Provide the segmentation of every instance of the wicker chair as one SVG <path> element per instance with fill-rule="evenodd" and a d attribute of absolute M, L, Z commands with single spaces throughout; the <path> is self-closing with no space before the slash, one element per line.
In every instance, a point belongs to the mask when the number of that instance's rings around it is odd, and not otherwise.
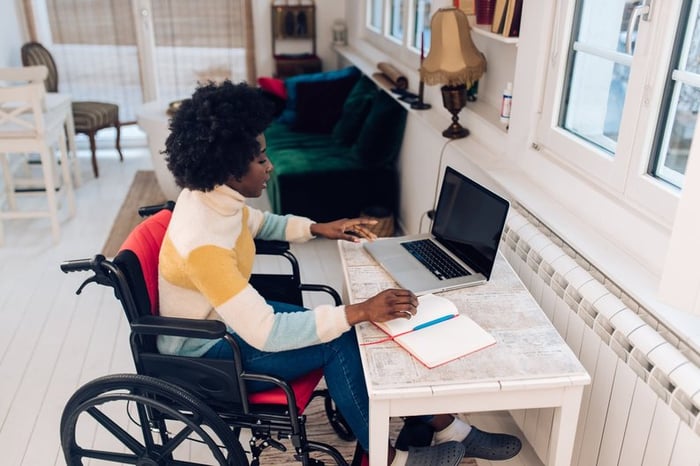
<path fill-rule="evenodd" d="M 104 102 L 86 101 L 73 101 L 72 108 L 76 133 L 86 134 L 89 138 L 92 157 L 92 165 L 94 176 L 98 178 L 99 172 L 96 157 L 96 147 L 95 136 L 98 131 L 105 128 L 112 127 L 116 128 L 116 148 L 122 161 L 123 159 L 120 144 L 120 132 L 119 109 L 118 105 Z M 37 42 L 30 42 L 23 45 L 21 49 L 21 55 L 23 66 L 45 65 L 49 71 L 45 84 L 47 92 L 58 92 L 58 72 L 52 56 L 48 50 L 41 44 Z"/>

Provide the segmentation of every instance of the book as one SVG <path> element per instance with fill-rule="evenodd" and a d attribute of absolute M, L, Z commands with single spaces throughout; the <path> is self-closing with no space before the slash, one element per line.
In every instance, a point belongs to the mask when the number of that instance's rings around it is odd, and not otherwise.
<path fill-rule="evenodd" d="M 419 302 L 416 315 L 410 319 L 400 318 L 385 322 L 374 324 L 388 335 L 389 339 L 393 340 L 424 365 L 429 368 L 433 368 L 492 345 L 496 343 L 496 339 L 466 315 L 460 314 L 455 304 L 449 299 L 431 294 L 426 294 L 418 298 Z"/>
<path fill-rule="evenodd" d="M 502 34 L 503 30 L 506 13 L 508 4 L 510 0 L 496 0 L 494 8 L 494 14 L 491 26 L 491 32 L 498 34 Z"/>
<path fill-rule="evenodd" d="M 520 26 L 522 11 L 522 0 L 508 0 L 508 4 L 503 27 L 502 35 L 508 37 L 518 37 L 519 35 Z"/>

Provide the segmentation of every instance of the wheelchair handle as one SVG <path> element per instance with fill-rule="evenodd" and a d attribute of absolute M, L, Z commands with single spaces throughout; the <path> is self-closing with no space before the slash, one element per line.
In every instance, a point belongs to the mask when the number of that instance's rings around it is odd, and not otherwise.
<path fill-rule="evenodd" d="M 152 215 L 164 209 L 172 211 L 175 206 L 175 201 L 169 200 L 164 203 L 160 204 L 143 206 L 138 209 L 138 213 L 140 217 L 147 217 Z"/>
<path fill-rule="evenodd" d="M 64 262 L 60 264 L 60 268 L 64 273 L 68 273 L 82 271 L 94 271 L 98 268 L 100 263 L 105 260 L 105 256 L 100 254 L 99 254 L 89 259 L 81 259 L 64 261 Z"/>
<path fill-rule="evenodd" d="M 68 273 L 82 271 L 91 271 L 95 273 L 85 280 L 76 291 L 77 295 L 81 294 L 82 290 L 90 283 L 96 283 L 107 286 L 114 286 L 107 274 L 111 264 L 101 253 L 90 259 L 68 260 L 60 264 L 60 268 L 64 273 Z"/>

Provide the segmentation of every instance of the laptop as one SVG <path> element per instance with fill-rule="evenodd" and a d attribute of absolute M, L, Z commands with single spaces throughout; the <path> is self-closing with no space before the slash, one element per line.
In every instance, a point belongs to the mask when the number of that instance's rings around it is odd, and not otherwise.
<path fill-rule="evenodd" d="M 448 166 L 444 176 L 430 234 L 414 235 L 381 239 L 364 243 L 365 248 L 399 285 L 419 295 L 486 283 L 490 278 L 509 208 L 508 201 Z"/>

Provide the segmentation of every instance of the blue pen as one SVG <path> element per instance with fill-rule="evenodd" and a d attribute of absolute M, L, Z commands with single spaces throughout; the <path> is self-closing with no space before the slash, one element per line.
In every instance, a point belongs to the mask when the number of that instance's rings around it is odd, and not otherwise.
<path fill-rule="evenodd" d="M 440 317 L 424 323 L 418 325 L 413 328 L 413 331 L 415 331 L 431 326 L 450 319 L 456 316 L 454 315 L 447 315 Z"/>

